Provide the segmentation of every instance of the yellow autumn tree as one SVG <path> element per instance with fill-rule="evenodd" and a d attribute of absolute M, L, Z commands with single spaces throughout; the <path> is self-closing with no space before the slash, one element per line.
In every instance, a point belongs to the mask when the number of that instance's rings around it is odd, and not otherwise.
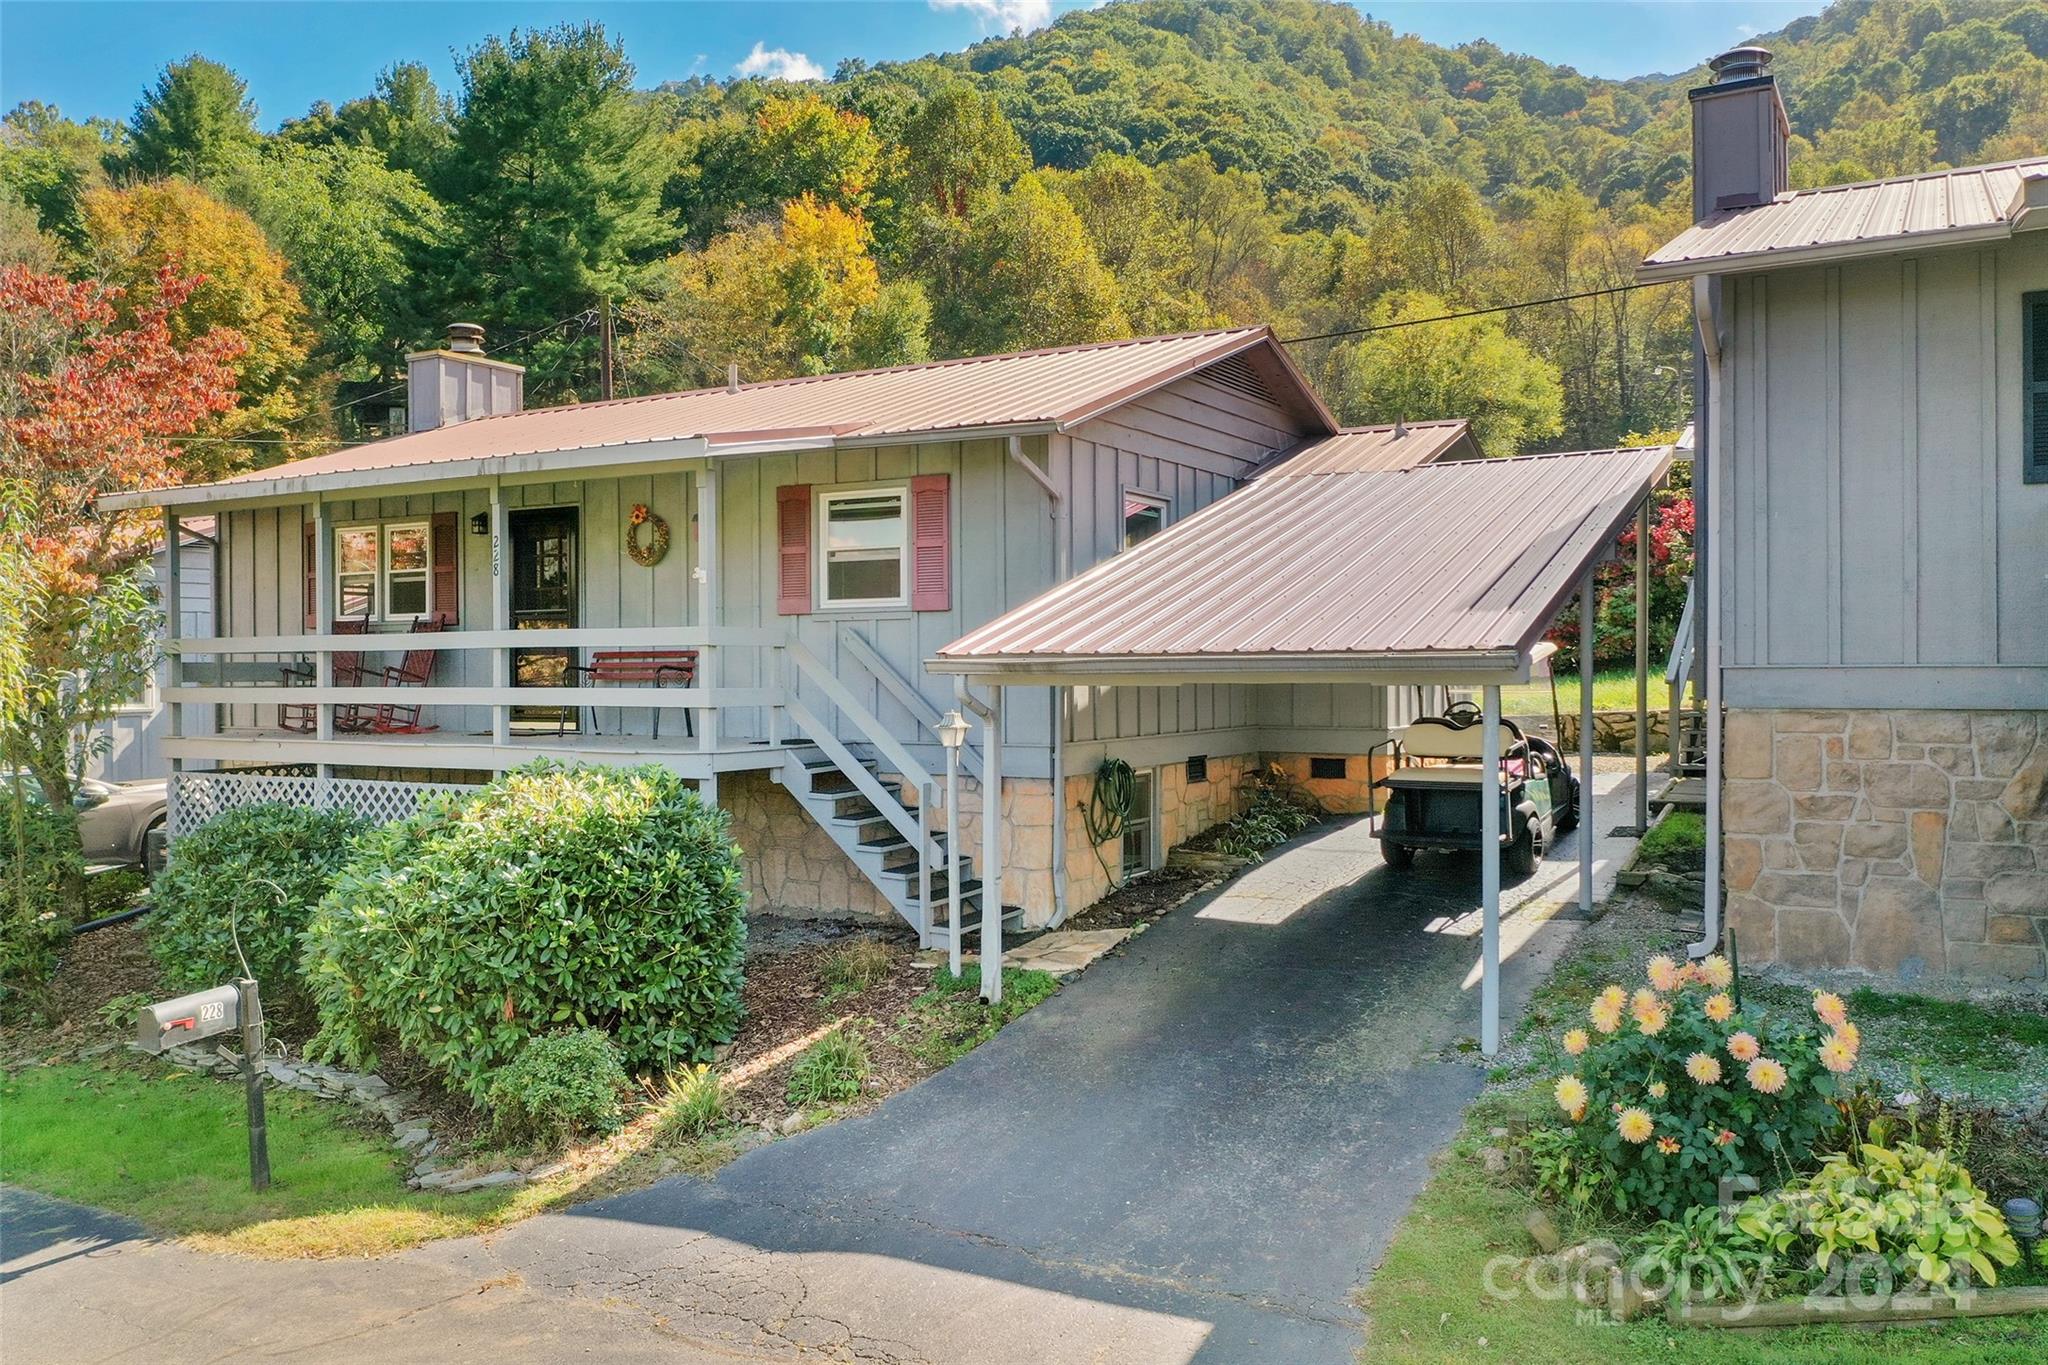
<path fill-rule="evenodd" d="M 154 301 L 162 267 L 202 280 L 168 318 L 174 340 L 181 345 L 221 327 L 245 337 L 247 348 L 235 366 L 239 402 L 215 430 L 218 435 L 240 439 L 306 437 L 309 433 L 293 426 L 307 413 L 307 360 L 312 327 L 298 287 L 288 278 L 286 263 L 251 217 L 186 181 L 172 178 L 120 189 L 98 188 L 84 194 L 80 211 L 88 239 L 91 274 L 126 291 L 120 306 L 129 313 Z M 263 463 L 312 451 L 292 445 L 251 444 L 241 457 Z"/>
<path fill-rule="evenodd" d="M 701 250 L 682 252 L 665 262 L 657 296 L 633 312 L 634 349 L 628 360 L 638 388 L 710 384 L 722 380 L 731 361 L 751 380 L 909 362 L 926 358 L 925 323 L 929 310 L 915 284 L 884 285 L 870 250 L 872 234 L 863 217 L 806 194 L 784 204 L 779 220 L 754 224 L 716 237 Z"/>

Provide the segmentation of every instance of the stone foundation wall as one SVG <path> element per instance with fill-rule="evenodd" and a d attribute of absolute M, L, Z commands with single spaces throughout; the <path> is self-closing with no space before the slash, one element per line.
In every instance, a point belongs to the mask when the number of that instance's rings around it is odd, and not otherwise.
<path fill-rule="evenodd" d="M 1634 754 L 1636 713 L 1632 710 L 1606 710 L 1594 712 L 1594 745 L 1597 753 Z M 1510 716 L 1526 734 L 1538 735 L 1551 740 L 1570 755 L 1578 749 L 1579 714 L 1570 711 L 1559 718 L 1549 716 Z M 1652 707 L 1648 714 L 1648 751 L 1652 753 L 1668 752 L 1668 713 L 1653 688 Z"/>
<path fill-rule="evenodd" d="M 1163 764 L 1156 770 L 1159 810 L 1156 832 L 1162 852 L 1218 823 L 1232 818 L 1241 811 L 1244 785 L 1259 767 L 1259 755 L 1208 756 L 1206 782 L 1188 783 L 1185 763 Z M 1111 873 L 1119 872 L 1122 854 L 1120 838 L 1095 847 L 1089 837 L 1083 812 L 1093 792 L 1093 772 L 1067 776 L 1065 810 L 1067 847 L 1066 864 L 1069 914 L 1074 914 L 1108 894 L 1114 887 Z"/>
<path fill-rule="evenodd" d="M 731 816 L 733 834 L 740 846 L 751 908 L 798 918 L 874 918 L 898 922 L 895 911 L 863 873 L 791 795 L 765 772 L 738 772 L 720 778 L 720 803 Z M 1027 925 L 1047 923 L 1053 914 L 1050 783 L 1044 780 L 1010 778 L 1005 780 L 1004 897 L 1008 904 L 1024 906 Z M 982 862 L 981 788 L 976 779 L 962 774 L 960 795 L 961 819 L 967 835 L 961 853 L 978 865 Z"/>
<path fill-rule="evenodd" d="M 1745 961 L 1811 966 L 1851 966 L 1910 979 L 1927 975 L 2039 983 L 2048 973 L 2048 712 L 1730 710 L 1725 729 L 1723 811 L 1728 920 Z"/>
<path fill-rule="evenodd" d="M 1262 763 L 1277 767 L 1306 793 L 1320 801 L 1332 814 L 1362 814 L 1382 803 L 1373 800 L 1370 789 L 1373 782 L 1388 773 L 1392 766 L 1391 757 L 1384 753 L 1372 756 L 1354 755 L 1345 757 L 1346 774 L 1342 779 L 1310 778 L 1311 755 L 1303 753 L 1269 753 L 1262 756 Z"/>

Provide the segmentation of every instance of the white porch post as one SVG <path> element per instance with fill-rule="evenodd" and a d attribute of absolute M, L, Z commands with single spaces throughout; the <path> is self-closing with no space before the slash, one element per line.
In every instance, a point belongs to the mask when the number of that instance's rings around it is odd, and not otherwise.
<path fill-rule="evenodd" d="M 183 717 L 176 690 L 182 681 L 182 662 L 178 652 L 182 622 L 180 518 L 175 507 L 165 507 L 164 512 L 165 541 L 168 548 L 164 595 L 166 657 L 162 666 L 165 683 L 161 698 L 168 715 L 168 734 L 173 740 L 183 736 Z M 178 830 L 179 776 L 183 769 L 182 758 L 170 759 L 170 777 L 167 787 L 166 830 Z"/>
<path fill-rule="evenodd" d="M 714 641 L 722 623 L 719 596 L 718 476 L 716 463 L 708 459 L 697 475 L 698 562 L 695 569 L 699 619 Z M 699 687 L 716 690 L 721 684 L 720 651 L 714 644 L 701 648 L 697 673 Z M 696 712 L 696 724 L 700 750 L 708 753 L 717 750 L 719 742 L 719 714 L 715 709 Z M 710 783 L 708 801 L 716 804 L 716 778 Z"/>
<path fill-rule="evenodd" d="M 1501 872 L 1500 689 L 1495 683 L 1483 687 L 1482 722 L 1481 844 L 1480 855 L 1482 879 L 1482 994 L 1481 1051 L 1490 1058 L 1499 1048 L 1500 901 Z"/>
<path fill-rule="evenodd" d="M 502 633 L 512 629 L 511 593 L 511 571 L 506 557 L 510 554 L 508 513 L 500 481 L 494 478 L 489 491 L 491 628 Z M 513 684 L 513 650 L 502 648 L 491 651 L 491 684 L 494 689 L 509 689 Z M 491 708 L 493 744 L 501 746 L 509 744 L 511 706 L 495 703 Z"/>
<path fill-rule="evenodd" d="M 1594 718 L 1594 647 L 1596 623 L 1596 570 L 1590 566 L 1585 572 L 1581 585 L 1580 672 L 1581 682 L 1580 729 L 1580 784 L 1578 797 L 1579 903 L 1582 911 L 1590 914 L 1593 902 Z"/>
<path fill-rule="evenodd" d="M 1645 498 L 1638 512 L 1635 570 L 1635 665 L 1636 669 L 1635 766 L 1635 830 L 1640 835 L 1648 828 L 1648 745 L 1647 732 L 1649 629 L 1649 534 L 1654 496 Z M 1675 731 L 1666 742 L 1675 745 Z"/>
<path fill-rule="evenodd" d="M 983 840 L 984 862 L 981 878 L 982 929 L 980 959 L 981 998 L 991 1005 L 1001 1002 L 1002 933 L 1002 711 L 1003 687 L 998 684 L 990 687 L 990 698 L 984 720 Z"/>
<path fill-rule="evenodd" d="M 336 589 L 334 531 L 331 513 L 323 498 L 314 503 L 314 583 L 315 633 L 323 638 L 333 634 Z M 331 703 L 321 702 L 314 705 L 316 736 L 325 748 L 334 738 L 335 707 Z M 314 655 L 314 679 L 316 687 L 325 689 L 335 686 L 334 657 L 332 652 L 323 650 Z M 316 802 L 324 810 L 327 806 L 334 765 L 323 761 L 316 764 Z"/>

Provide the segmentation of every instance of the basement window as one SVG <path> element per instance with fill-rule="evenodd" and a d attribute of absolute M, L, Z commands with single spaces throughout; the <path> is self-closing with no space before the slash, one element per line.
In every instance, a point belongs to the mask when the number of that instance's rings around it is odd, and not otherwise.
<path fill-rule="evenodd" d="M 1144 769 L 1135 772 L 1130 813 L 1125 822 L 1123 830 L 1121 868 L 1125 880 L 1150 871 L 1155 867 L 1154 846 L 1154 815 L 1155 795 L 1154 770 Z"/>
<path fill-rule="evenodd" d="M 1188 758 L 1186 765 L 1186 781 L 1190 784 L 1206 783 L 1209 779 L 1206 754 Z"/>
<path fill-rule="evenodd" d="M 1347 760 L 1342 757 L 1311 757 L 1309 777 L 1313 780 L 1344 780 L 1347 775 Z"/>

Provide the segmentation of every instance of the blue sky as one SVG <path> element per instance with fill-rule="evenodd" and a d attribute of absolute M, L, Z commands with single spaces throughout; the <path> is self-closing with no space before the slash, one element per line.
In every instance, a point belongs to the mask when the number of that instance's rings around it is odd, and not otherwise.
<path fill-rule="evenodd" d="M 97 3 L 9 0 L 0 5 L 0 108 L 31 98 L 55 104 L 72 117 L 125 117 L 162 65 L 196 50 L 230 65 L 248 81 L 266 127 L 301 113 L 317 98 L 339 102 L 369 90 L 377 70 L 398 59 L 424 60 L 445 85 L 453 85 L 453 56 L 491 33 L 576 19 L 598 19 L 624 40 L 644 86 L 701 73 L 727 77 L 744 68 L 795 76 L 829 72 L 841 58 L 896 59 L 963 47 L 1020 19 L 1029 27 L 1076 5 L 1077 0 L 776 0 L 577 4 L 474 0 L 398 4 L 372 0 L 355 3 Z M 1365 0 L 1359 7 L 1405 31 L 1448 45 L 1480 37 L 1597 75 L 1617 77 L 1681 70 L 1752 33 L 1772 30 L 1822 4 L 1757 0 Z"/>

